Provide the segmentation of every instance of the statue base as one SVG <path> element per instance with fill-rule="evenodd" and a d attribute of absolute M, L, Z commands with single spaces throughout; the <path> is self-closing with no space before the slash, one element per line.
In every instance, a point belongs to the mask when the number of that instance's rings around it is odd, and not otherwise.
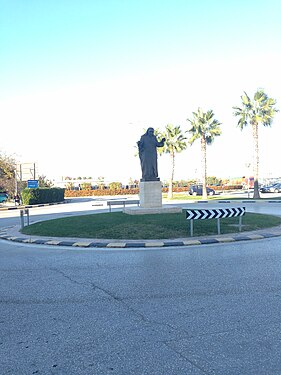
<path fill-rule="evenodd" d="M 165 205 L 158 208 L 152 208 L 132 207 L 126 207 L 123 209 L 123 213 L 131 215 L 138 215 L 157 214 L 178 213 L 180 213 L 182 212 L 182 208 L 180 207 L 169 205 Z"/>
<path fill-rule="evenodd" d="M 170 205 L 162 206 L 162 185 L 160 181 L 152 181 L 141 181 L 139 187 L 140 207 L 125 207 L 123 210 L 124 213 L 131 215 L 158 214 L 175 213 L 182 212 L 182 208 Z"/>
<path fill-rule="evenodd" d="M 140 205 L 141 208 L 157 208 L 162 207 L 162 186 L 161 181 L 140 181 L 139 189 Z"/>

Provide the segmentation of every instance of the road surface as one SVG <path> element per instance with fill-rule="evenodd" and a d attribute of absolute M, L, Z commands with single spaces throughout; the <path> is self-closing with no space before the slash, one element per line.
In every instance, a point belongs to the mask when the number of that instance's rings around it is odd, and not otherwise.
<path fill-rule="evenodd" d="M 56 374 L 63 375 L 119 374 L 150 375 L 196 375 L 215 374 L 276 375 L 281 374 L 281 276 L 281 238 L 181 248 L 124 250 L 94 249 L 80 249 L 31 245 L 0 240 L 0 375 Z M 32 221 L 52 217 L 68 214 L 85 212 L 92 209 L 92 201 L 38 209 L 32 216 Z M 1 213 L 0 226 L 19 224 L 18 212 Z M 281 205 L 269 205 L 259 206 L 254 209 L 279 214 Z"/>

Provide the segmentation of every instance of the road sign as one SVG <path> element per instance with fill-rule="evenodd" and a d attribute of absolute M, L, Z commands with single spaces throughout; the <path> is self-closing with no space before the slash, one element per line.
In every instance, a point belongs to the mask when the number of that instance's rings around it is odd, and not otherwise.
<path fill-rule="evenodd" d="M 194 209 L 186 210 L 186 219 L 189 220 L 206 219 L 221 218 L 232 217 L 241 216 L 245 214 L 245 207 L 237 207 L 239 208 L 235 208 L 213 209 Z"/>
<path fill-rule="evenodd" d="M 190 209 L 186 210 L 186 219 L 191 221 L 190 222 L 190 235 L 193 236 L 193 220 L 212 219 L 217 219 L 217 224 L 218 234 L 220 234 L 220 219 L 223 218 L 235 217 L 239 217 L 239 231 L 241 231 L 242 227 L 242 217 L 245 213 L 246 210 L 245 207 L 237 207 L 235 208 L 213 209 Z"/>
<path fill-rule="evenodd" d="M 37 167 L 35 163 L 20 163 L 22 164 L 17 164 L 16 169 L 16 178 L 21 181 L 35 180 L 37 173 Z"/>
<path fill-rule="evenodd" d="M 39 181 L 37 180 L 28 180 L 27 183 L 27 187 L 30 188 L 38 188 L 39 186 Z"/>

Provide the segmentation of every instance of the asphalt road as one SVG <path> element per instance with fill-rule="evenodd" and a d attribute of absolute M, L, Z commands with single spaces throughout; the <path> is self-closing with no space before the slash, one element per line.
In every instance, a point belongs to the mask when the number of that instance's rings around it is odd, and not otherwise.
<path fill-rule="evenodd" d="M 131 250 L 79 249 L 21 244 L 0 240 L 0 375 L 57 374 L 61 375 L 122 374 L 177 375 L 181 374 L 252 375 L 281 375 L 281 237 L 264 240 L 179 248 Z M 65 210 L 64 215 L 72 213 L 75 204 L 38 209 L 32 220 L 61 215 L 60 210 Z M 13 225 L 19 219 L 15 212 L 11 212 L 6 216 L 1 212 L 0 226 Z M 281 204 L 255 206 L 252 210 L 267 210 L 280 215 Z M 86 212 L 91 202 L 76 203 L 76 214 Z"/>

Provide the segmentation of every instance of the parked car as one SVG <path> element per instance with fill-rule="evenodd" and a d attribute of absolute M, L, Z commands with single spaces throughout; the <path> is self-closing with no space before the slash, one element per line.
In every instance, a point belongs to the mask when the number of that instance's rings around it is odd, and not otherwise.
<path fill-rule="evenodd" d="M 8 198 L 8 194 L 4 192 L 0 192 L 0 203 L 1 203 L 5 202 Z"/>
<path fill-rule="evenodd" d="M 189 190 L 189 194 L 194 196 L 199 195 L 203 195 L 203 186 L 201 185 L 190 185 Z M 209 195 L 211 196 L 215 194 L 215 190 L 211 188 L 207 187 L 207 195 Z"/>
<path fill-rule="evenodd" d="M 281 192 L 281 183 L 275 183 L 275 184 L 264 186 L 260 188 L 260 192 L 265 193 L 277 193 Z"/>

